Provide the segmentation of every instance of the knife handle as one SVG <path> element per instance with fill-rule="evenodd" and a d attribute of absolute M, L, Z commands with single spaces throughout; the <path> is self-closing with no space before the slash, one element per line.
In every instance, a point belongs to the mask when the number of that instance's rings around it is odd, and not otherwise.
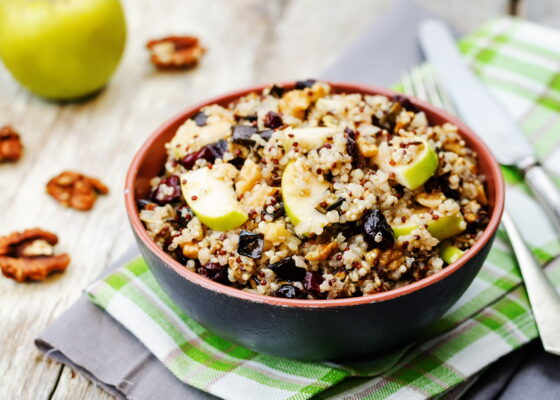
<path fill-rule="evenodd" d="M 560 232 L 560 194 L 557 187 L 545 170 L 538 162 L 525 168 L 524 171 L 525 180 L 532 191 L 543 206 L 551 218 L 556 229 Z"/>

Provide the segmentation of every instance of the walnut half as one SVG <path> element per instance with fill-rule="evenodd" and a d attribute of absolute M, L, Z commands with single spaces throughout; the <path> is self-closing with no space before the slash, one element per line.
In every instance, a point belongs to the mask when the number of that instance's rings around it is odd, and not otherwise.
<path fill-rule="evenodd" d="M 58 272 L 63 272 L 67 267 L 70 262 L 70 256 L 65 253 L 57 255 L 54 254 L 54 247 L 58 242 L 58 237 L 53 233 L 36 228 L 34 228 L 0 237 L 0 268 L 5 276 L 19 282 L 23 282 L 29 280 L 40 281 L 44 280 L 53 273 Z"/>
<path fill-rule="evenodd" d="M 157 68 L 164 69 L 171 69 L 188 68 L 196 66 L 202 56 L 206 52 L 205 48 L 200 45 L 198 38 L 191 36 L 170 36 L 165 38 L 149 41 L 146 45 L 151 54 L 150 60 Z"/>
<path fill-rule="evenodd" d="M 10 126 L 5 126 L 0 128 L 0 162 L 14 162 L 20 159 L 23 152 L 23 146 L 21 142 L 20 135 Z"/>
<path fill-rule="evenodd" d="M 47 193 L 57 200 L 60 204 L 83 211 L 91 210 L 97 198 L 98 194 L 107 194 L 110 189 L 98 179 L 89 177 L 79 173 L 70 171 L 66 171 L 51 179 L 46 186 Z"/>

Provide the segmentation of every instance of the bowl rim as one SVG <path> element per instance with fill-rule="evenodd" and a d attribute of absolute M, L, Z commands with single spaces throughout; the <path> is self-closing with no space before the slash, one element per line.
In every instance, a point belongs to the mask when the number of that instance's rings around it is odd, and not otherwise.
<path fill-rule="evenodd" d="M 438 282 L 457 271 L 470 261 L 489 241 L 493 237 L 499 226 L 504 207 L 505 195 L 505 186 L 499 165 L 486 145 L 468 126 L 457 118 L 430 104 L 414 97 L 401 94 L 389 89 L 371 85 L 321 80 L 340 92 L 352 92 L 383 95 L 391 97 L 397 94 L 410 99 L 416 105 L 442 117 L 459 128 L 460 134 L 468 137 L 472 147 L 476 148 L 479 159 L 484 158 L 488 165 L 489 174 L 495 186 L 495 205 L 488 224 L 477 242 L 458 260 L 435 274 L 404 286 L 384 292 L 356 297 L 319 300 L 289 299 L 263 295 L 224 285 L 187 269 L 165 252 L 150 238 L 139 217 L 136 204 L 134 186 L 138 172 L 146 155 L 155 141 L 171 127 L 196 112 L 202 107 L 211 104 L 228 102 L 252 92 L 259 91 L 274 84 L 284 88 L 294 87 L 294 81 L 263 84 L 236 90 L 203 101 L 189 107 L 157 128 L 145 141 L 136 153 L 127 173 L 124 191 L 126 209 L 130 223 L 136 235 L 148 249 L 179 275 L 193 283 L 215 292 L 242 300 L 269 304 L 276 306 L 308 308 L 324 308 L 353 306 L 389 300 L 414 292 Z"/>

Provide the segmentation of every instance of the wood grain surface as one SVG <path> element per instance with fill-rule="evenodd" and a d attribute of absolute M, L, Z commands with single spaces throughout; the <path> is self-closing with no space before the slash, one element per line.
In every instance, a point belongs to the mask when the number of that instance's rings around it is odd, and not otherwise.
<path fill-rule="evenodd" d="M 44 359 L 33 345 L 33 339 L 54 319 L 79 297 L 85 286 L 125 250 L 132 240 L 124 211 L 122 189 L 125 173 L 133 154 L 147 136 L 161 123 L 189 105 L 220 93 L 256 83 L 312 77 L 322 70 L 392 4 L 392 0 L 124 0 L 128 26 L 127 48 L 122 63 L 107 89 L 90 101 L 63 105 L 47 102 L 33 96 L 15 82 L 0 65 L 0 124 L 12 124 L 23 136 L 25 156 L 18 164 L 0 166 L 0 234 L 37 226 L 56 232 L 60 238 L 59 251 L 68 251 L 74 259 L 66 273 L 38 284 L 18 284 L 0 277 L 0 399 L 104 399 L 110 397 L 84 378 L 59 364 Z M 199 36 L 208 51 L 199 67 L 189 72 L 156 72 L 149 63 L 144 45 L 147 40 L 171 33 L 189 33 Z M 65 169 L 77 170 L 100 178 L 111 187 L 110 195 L 101 197 L 92 211 L 84 213 L 62 207 L 44 193 L 47 180 Z M 419 0 L 422 5 L 439 13 L 465 31 L 474 29 L 487 19 L 508 13 L 509 0 Z M 532 18 L 557 25 L 560 9 L 554 1 L 540 0 L 543 8 L 519 6 Z"/>

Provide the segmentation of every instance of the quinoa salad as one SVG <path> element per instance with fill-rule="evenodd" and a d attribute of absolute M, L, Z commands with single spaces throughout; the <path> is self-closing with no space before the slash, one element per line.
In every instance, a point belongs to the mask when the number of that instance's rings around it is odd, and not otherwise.
<path fill-rule="evenodd" d="M 242 97 L 224 106 L 216 104 L 206 106 L 182 124 L 166 147 L 168 157 L 161 175 L 153 178 L 149 194 L 138 202 L 140 217 L 148 233 L 158 245 L 186 268 L 222 284 L 264 295 L 302 299 L 328 299 L 360 296 L 382 292 L 403 286 L 437 273 L 456 260 L 478 240 L 488 222 L 488 204 L 483 176 L 478 171 L 476 153 L 468 147 L 453 124 L 432 126 L 426 115 L 405 97 L 336 92 L 328 83 L 308 80 L 297 82 L 294 88 L 288 89 L 274 85 Z"/>

